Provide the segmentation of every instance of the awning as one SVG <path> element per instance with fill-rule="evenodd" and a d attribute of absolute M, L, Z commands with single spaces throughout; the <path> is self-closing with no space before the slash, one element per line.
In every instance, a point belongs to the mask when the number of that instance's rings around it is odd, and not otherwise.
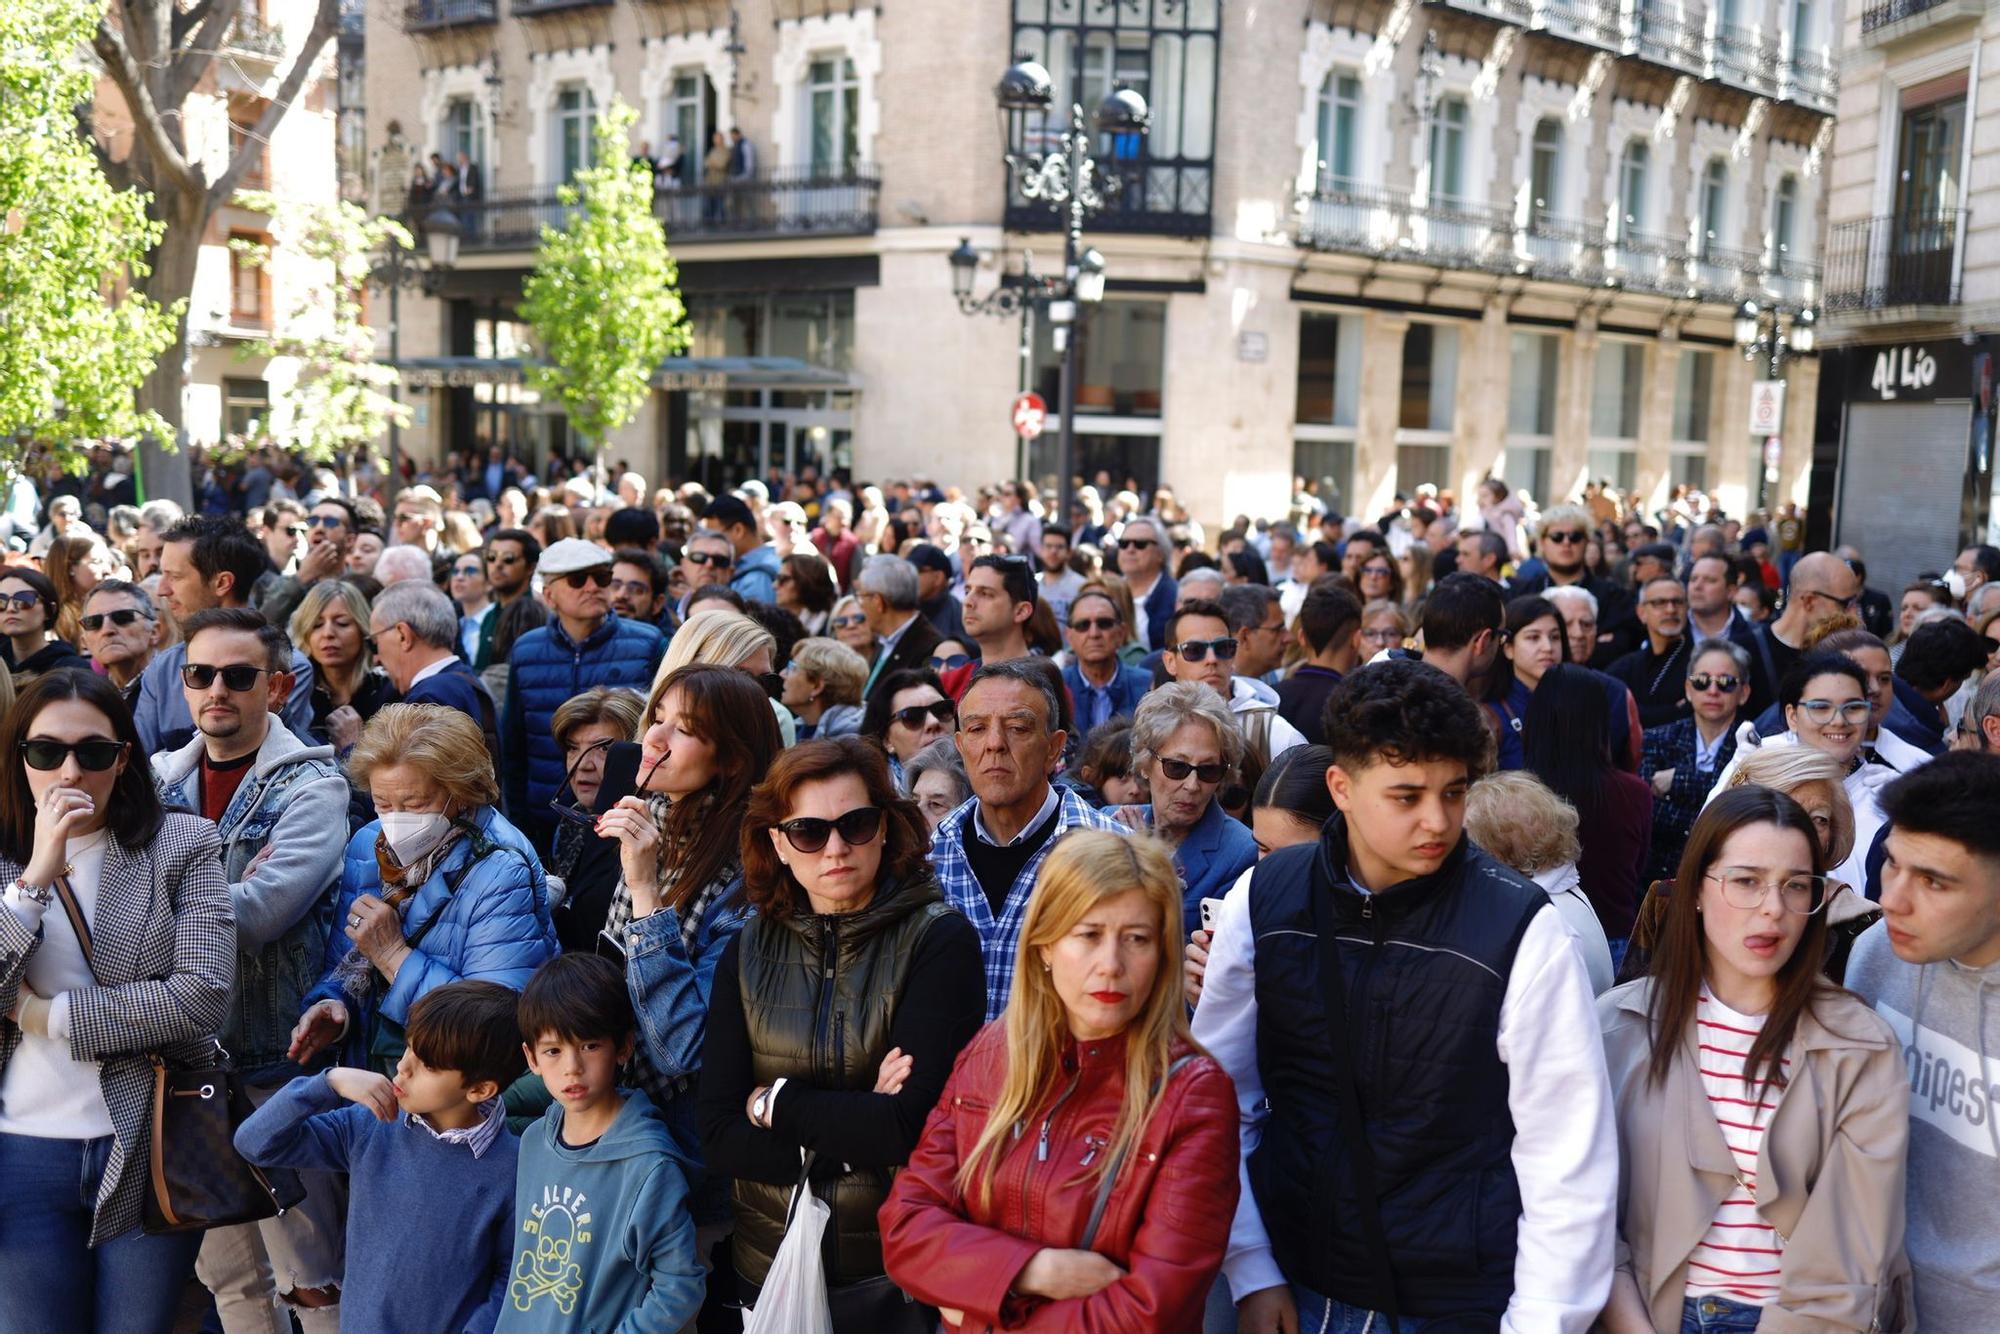
<path fill-rule="evenodd" d="M 852 390 L 860 388 L 858 378 L 851 373 L 811 365 L 795 357 L 761 357 L 675 358 L 665 360 L 650 381 L 655 388 L 670 391 L 777 389 Z M 492 359 L 469 356 L 410 357 L 393 364 L 401 371 L 403 386 L 414 389 L 465 388 L 481 385 L 525 384 L 527 367 L 537 363 L 519 358 Z"/>

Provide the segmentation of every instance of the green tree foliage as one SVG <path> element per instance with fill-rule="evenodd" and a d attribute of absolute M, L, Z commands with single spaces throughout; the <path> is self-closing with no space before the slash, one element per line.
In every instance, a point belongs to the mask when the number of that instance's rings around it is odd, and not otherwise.
<path fill-rule="evenodd" d="M 638 113 L 618 99 L 599 119 L 594 130 L 594 163 L 560 191 L 567 225 L 543 227 L 535 270 L 524 284 L 523 318 L 530 324 L 546 364 L 529 368 L 530 384 L 562 406 L 576 432 L 594 448 L 601 448 L 608 434 L 633 418 L 651 393 L 650 380 L 663 359 L 686 348 L 690 337 L 677 287 L 677 270 L 653 210 L 654 188 L 650 169 L 633 161 L 626 143 Z"/>
<path fill-rule="evenodd" d="M 296 382 L 283 396 L 292 414 L 285 447 L 314 461 L 359 460 L 392 423 L 408 425 L 409 409 L 389 396 L 400 372 L 375 360 L 374 334 L 363 322 L 363 295 L 375 254 L 413 246 L 410 233 L 393 219 L 373 218 L 350 202 L 292 206 L 264 193 L 246 193 L 239 197 L 248 208 L 273 215 L 273 243 L 304 263 L 287 272 L 305 275 L 303 284 L 270 338 L 246 349 L 245 356 L 294 359 L 299 367 Z M 268 262 L 269 249 L 256 243 L 234 242 L 237 251 L 254 264 Z"/>
<path fill-rule="evenodd" d="M 94 78 L 79 58 L 98 26 L 103 4 L 87 0 L 0 1 L 0 460 L 18 467 L 24 439 L 71 470 L 82 471 L 91 437 L 124 437 L 165 428 L 157 416 L 137 410 L 133 393 L 171 342 L 180 308 L 167 309 L 128 288 L 148 276 L 146 257 L 162 231 L 147 215 L 148 199 L 141 192 L 114 190 L 76 129 L 76 107 L 91 98 Z"/>

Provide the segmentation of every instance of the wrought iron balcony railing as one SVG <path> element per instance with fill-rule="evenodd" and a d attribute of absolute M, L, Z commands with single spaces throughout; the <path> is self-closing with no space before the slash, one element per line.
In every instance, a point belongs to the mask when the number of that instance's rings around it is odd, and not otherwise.
<path fill-rule="evenodd" d="M 1836 224 L 1830 228 L 1824 305 L 1832 313 L 1861 312 L 1908 306 L 1947 306 L 1959 303 L 1958 237 L 1966 210 L 1948 209 L 1921 216 L 1889 215 Z"/>
<path fill-rule="evenodd" d="M 253 13 L 239 13 L 226 30 L 222 40 L 224 50 L 235 55 L 246 55 L 267 61 L 279 59 L 284 53 L 284 36 L 278 28 Z"/>
<path fill-rule="evenodd" d="M 404 26 L 406 31 L 428 31 L 462 25 L 494 23 L 498 20 L 498 0 L 409 0 L 404 10 Z"/>

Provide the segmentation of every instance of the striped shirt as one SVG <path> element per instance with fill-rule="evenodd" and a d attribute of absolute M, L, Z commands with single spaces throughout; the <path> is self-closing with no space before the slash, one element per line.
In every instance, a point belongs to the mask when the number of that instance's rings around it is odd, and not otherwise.
<path fill-rule="evenodd" d="M 1721 1134 L 1737 1166 L 1737 1182 L 1723 1199 L 1703 1238 L 1690 1255 L 1686 1296 L 1717 1296 L 1748 1305 L 1764 1306 L 1778 1295 L 1783 1241 L 1773 1226 L 1760 1216 L 1755 1201 L 1762 1140 L 1779 1097 L 1779 1086 L 1763 1079 L 1744 1084 L 1745 1060 L 1766 1019 L 1762 1016 L 1742 1016 L 1721 1003 L 1704 987 L 1699 999 L 1696 1018 L 1697 1048 L 1702 1082 Z"/>

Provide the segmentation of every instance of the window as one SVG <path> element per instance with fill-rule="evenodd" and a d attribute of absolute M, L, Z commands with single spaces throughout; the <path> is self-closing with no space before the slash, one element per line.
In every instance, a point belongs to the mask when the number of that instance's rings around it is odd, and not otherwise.
<path fill-rule="evenodd" d="M 1682 348 L 1677 370 L 1673 422 L 1673 440 L 1705 443 L 1709 440 L 1715 357 L 1714 352 Z"/>
<path fill-rule="evenodd" d="M 1798 178 L 1794 174 L 1788 173 L 1781 177 L 1775 190 L 1771 231 L 1771 251 L 1774 262 L 1788 257 L 1793 253 L 1799 198 Z"/>
<path fill-rule="evenodd" d="M 1721 157 L 1710 158 L 1705 169 L 1700 190 L 1700 214 L 1701 234 L 1697 239 L 1697 255 L 1707 260 L 1725 232 L 1726 223 L 1725 218 L 1727 199 L 1727 166 Z"/>
<path fill-rule="evenodd" d="M 1429 147 L 1430 156 L 1429 199 L 1432 204 L 1453 205 L 1465 199 L 1465 153 L 1467 105 L 1463 97 L 1447 96 L 1438 103 L 1433 113 Z"/>
<path fill-rule="evenodd" d="M 228 102 L 229 138 L 231 161 L 246 153 L 251 155 L 250 164 L 239 180 L 239 188 L 250 190 L 265 188 L 269 184 L 268 163 L 268 144 L 251 140 L 252 131 L 261 117 L 266 104 L 263 99 L 233 94 Z"/>
<path fill-rule="evenodd" d="M 554 163 L 558 182 L 567 182 L 579 171 L 592 165 L 594 154 L 593 132 L 596 118 L 596 107 L 593 95 L 586 86 L 565 85 L 557 94 L 555 121 Z"/>
<path fill-rule="evenodd" d="M 269 387 L 265 381 L 258 379 L 224 378 L 224 430 L 226 435 L 254 439 L 264 434 L 270 411 Z"/>
<path fill-rule="evenodd" d="M 1560 171 L 1563 134 L 1560 122 L 1553 118 L 1545 118 L 1538 122 L 1533 133 L 1530 172 L 1530 223 L 1536 222 L 1560 212 Z"/>
<path fill-rule="evenodd" d="M 1358 185 L 1357 154 L 1360 132 L 1361 104 L 1360 79 L 1350 71 L 1336 70 L 1328 74 L 1319 94 L 1317 147 L 1318 161 L 1318 187 L 1325 190 L 1350 191 Z"/>
<path fill-rule="evenodd" d="M 1516 332 L 1512 336 L 1508 423 L 1508 432 L 1515 436 L 1552 437 L 1555 433 L 1558 370 L 1561 341 L 1559 335 Z"/>
<path fill-rule="evenodd" d="M 457 154 L 464 153 L 482 176 L 486 175 L 486 149 L 485 116 L 472 98 L 460 97 L 447 103 L 440 135 L 440 150 L 448 162 L 456 164 Z"/>
<path fill-rule="evenodd" d="M 682 149 L 677 178 L 683 186 L 692 186 L 700 181 L 702 159 L 707 150 L 711 127 L 714 123 L 715 100 L 713 87 L 701 69 L 681 69 L 674 72 L 665 106 L 665 121 L 661 142 L 669 135 L 678 137 Z"/>
<path fill-rule="evenodd" d="M 1357 315 L 1335 315 L 1308 311 L 1301 313 L 1295 421 L 1299 423 L 1353 428 L 1357 423 L 1361 356 L 1361 318 Z"/>
<path fill-rule="evenodd" d="M 1620 234 L 1645 230 L 1649 189 L 1650 147 L 1644 140 L 1635 138 L 1627 143 L 1620 158 L 1619 199 L 1621 218 Z"/>
<path fill-rule="evenodd" d="M 1600 342 L 1596 352 L 1591 415 L 1591 437 L 1623 440 L 1637 440 L 1642 398 L 1645 344 L 1605 339 Z"/>
<path fill-rule="evenodd" d="M 1812 0 L 1793 0 L 1791 18 L 1792 55 L 1794 59 L 1808 58 L 1815 44 L 1815 17 Z"/>
<path fill-rule="evenodd" d="M 1413 321 L 1405 332 L 1398 425 L 1405 430 L 1448 432 L 1453 429 L 1458 345 L 1457 328 Z"/>
<path fill-rule="evenodd" d="M 828 56 L 813 60 L 808 71 L 807 98 L 809 163 L 813 177 L 845 176 L 858 165 L 857 125 L 859 114 L 859 85 L 852 59 L 842 56 Z"/>
<path fill-rule="evenodd" d="M 1163 301 L 1107 301 L 1088 313 L 1071 334 L 1080 340 L 1076 397 L 1078 415 L 1157 418 L 1161 414 L 1166 306 Z M 1045 319 L 1036 326 L 1036 388 L 1051 405 L 1059 403 L 1060 355 L 1054 351 L 1050 325 Z"/>
<path fill-rule="evenodd" d="M 240 251 L 243 245 L 261 246 L 268 253 L 271 242 L 269 235 L 253 232 L 231 232 L 230 237 L 231 323 L 241 327 L 266 328 L 270 323 L 270 282 L 268 264 L 255 262 Z"/>

